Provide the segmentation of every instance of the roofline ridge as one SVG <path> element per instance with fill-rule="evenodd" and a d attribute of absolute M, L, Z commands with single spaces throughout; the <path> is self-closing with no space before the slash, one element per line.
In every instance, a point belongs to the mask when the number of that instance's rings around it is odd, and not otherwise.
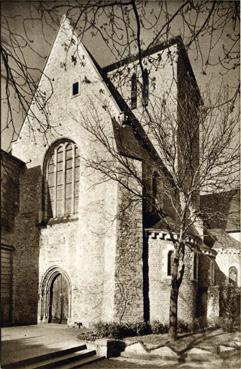
<path fill-rule="evenodd" d="M 142 56 L 144 57 L 149 56 L 156 52 L 163 50 L 171 46 L 176 44 L 180 44 L 184 47 L 183 41 L 181 35 L 177 35 L 177 36 L 171 38 L 167 41 L 165 41 L 158 43 L 151 47 L 148 46 L 145 50 L 142 51 Z M 130 63 L 139 59 L 139 54 L 137 53 L 138 54 L 133 54 L 116 62 L 110 64 L 104 67 L 102 67 L 103 72 L 107 73 L 118 68 L 122 66 Z"/>

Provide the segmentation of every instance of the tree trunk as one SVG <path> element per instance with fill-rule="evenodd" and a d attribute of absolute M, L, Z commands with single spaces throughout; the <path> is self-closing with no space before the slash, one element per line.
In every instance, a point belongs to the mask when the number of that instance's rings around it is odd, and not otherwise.
<path fill-rule="evenodd" d="M 174 257 L 172 265 L 172 279 L 170 297 L 169 320 L 169 335 L 172 340 L 177 340 L 177 334 L 178 312 L 178 300 L 179 288 L 182 282 L 184 271 L 184 264 L 185 244 L 183 241 L 179 241 L 176 245 L 174 253 Z"/>
<path fill-rule="evenodd" d="M 178 299 L 178 295 L 179 289 L 177 283 L 173 283 L 172 281 L 172 284 L 170 296 L 170 301 L 169 320 L 169 335 L 172 340 L 176 340 L 177 338 L 177 325 L 178 319 L 177 319 Z"/>

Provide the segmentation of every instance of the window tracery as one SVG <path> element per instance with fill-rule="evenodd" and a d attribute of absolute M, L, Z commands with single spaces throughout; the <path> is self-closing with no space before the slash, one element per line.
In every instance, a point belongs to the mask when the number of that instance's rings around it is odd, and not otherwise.
<path fill-rule="evenodd" d="M 79 186 L 79 151 L 77 146 L 73 141 L 67 140 L 61 140 L 54 144 L 49 150 L 46 157 L 45 172 L 45 202 L 44 206 L 45 214 L 45 218 L 57 218 L 76 214 L 78 210 Z"/>

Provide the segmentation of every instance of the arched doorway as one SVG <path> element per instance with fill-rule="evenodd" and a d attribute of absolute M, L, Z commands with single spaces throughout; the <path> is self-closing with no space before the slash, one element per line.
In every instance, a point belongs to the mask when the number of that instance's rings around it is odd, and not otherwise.
<path fill-rule="evenodd" d="M 50 295 L 49 316 L 49 320 L 48 318 L 49 323 L 58 323 L 62 324 L 67 323 L 68 315 L 68 302 L 69 298 L 68 293 L 68 286 L 67 281 L 63 275 L 62 274 L 58 274 L 53 281 L 51 286 L 50 289 Z"/>
<path fill-rule="evenodd" d="M 65 272 L 59 268 L 53 267 L 45 273 L 45 275 L 42 280 L 41 286 L 40 321 L 44 322 L 53 323 L 66 324 L 70 316 L 70 284 L 69 279 Z"/>

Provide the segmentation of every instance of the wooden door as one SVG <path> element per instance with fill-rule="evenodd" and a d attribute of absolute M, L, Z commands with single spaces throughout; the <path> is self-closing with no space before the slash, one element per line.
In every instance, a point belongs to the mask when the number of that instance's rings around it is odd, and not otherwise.
<path fill-rule="evenodd" d="M 54 280 L 52 284 L 51 291 L 51 302 L 50 317 L 49 321 L 53 323 L 58 323 L 62 324 L 67 323 L 68 315 L 68 285 L 66 280 L 62 274 L 59 274 Z"/>

